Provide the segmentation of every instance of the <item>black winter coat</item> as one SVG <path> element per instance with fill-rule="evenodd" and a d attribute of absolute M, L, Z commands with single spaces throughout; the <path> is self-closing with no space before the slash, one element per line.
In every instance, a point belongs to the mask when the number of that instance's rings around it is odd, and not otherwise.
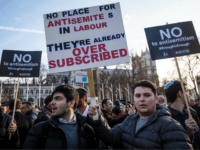
<path fill-rule="evenodd" d="M 24 143 L 23 148 L 26 149 L 67 149 L 66 135 L 65 134 L 58 126 L 57 123 L 57 119 L 56 119 L 52 116 L 51 115 L 51 119 L 47 121 L 38 123 L 34 127 L 30 129 L 29 133 Z M 97 140 L 93 128 L 86 123 L 86 119 L 81 115 L 78 112 L 76 115 L 76 120 L 77 118 L 79 128 L 78 129 L 79 141 L 78 145 L 79 149 L 93 149 L 97 148 Z"/>
<path fill-rule="evenodd" d="M 192 107 L 196 112 L 198 116 L 199 120 L 200 118 L 200 105 L 198 104 L 196 104 L 193 106 Z"/>
<path fill-rule="evenodd" d="M 112 112 L 108 112 L 102 109 L 103 110 L 101 110 L 108 123 L 111 128 L 118 124 L 123 122 L 124 120 L 128 115 L 128 114 L 125 115 L 121 117 L 117 116 L 113 113 Z"/>
<path fill-rule="evenodd" d="M 38 112 L 33 108 L 31 108 L 26 114 L 30 119 L 31 117 L 32 122 L 34 123 L 34 122 L 37 118 Z"/>
<path fill-rule="evenodd" d="M 20 140 L 20 144 L 18 148 L 21 149 L 30 129 L 33 125 L 32 120 L 27 116 L 18 111 L 16 111 L 15 114 L 15 118 L 17 126 L 17 129 L 19 134 Z M 12 116 L 13 112 L 12 110 L 11 112 L 7 113 L 11 116 Z"/>
<path fill-rule="evenodd" d="M 112 109 L 112 113 L 113 113 L 118 116 L 121 112 L 120 107 L 121 106 L 116 106 Z"/>
<path fill-rule="evenodd" d="M 12 119 L 12 117 L 10 115 L 6 114 L 3 113 L 3 110 L 0 106 L 0 149 L 14 149 L 18 148 L 18 147 L 20 143 L 20 141 L 18 131 L 17 131 L 11 136 L 11 140 L 9 140 L 9 133 L 7 131 L 9 125 Z M 14 122 L 16 123 L 15 120 Z"/>
<path fill-rule="evenodd" d="M 47 109 L 44 105 L 42 108 L 42 111 L 40 112 L 39 113 L 36 120 L 34 121 L 34 125 L 40 122 L 49 120 L 51 117 L 51 112 L 47 110 Z"/>
<path fill-rule="evenodd" d="M 96 133 L 104 143 L 109 145 L 112 146 L 119 145 L 119 150 L 120 148 L 127 149 L 192 149 L 192 147 L 191 142 L 184 129 L 179 123 L 170 117 L 170 115 L 169 110 L 159 105 L 157 105 L 157 110 L 149 119 L 145 125 L 145 126 L 138 130 L 137 134 L 135 134 L 136 126 L 139 115 L 138 113 L 134 115 L 129 116 L 125 119 L 123 123 L 117 125 L 111 129 L 108 125 L 103 116 L 101 114 L 98 121 L 91 121 L 90 119 L 90 123 L 94 129 Z"/>

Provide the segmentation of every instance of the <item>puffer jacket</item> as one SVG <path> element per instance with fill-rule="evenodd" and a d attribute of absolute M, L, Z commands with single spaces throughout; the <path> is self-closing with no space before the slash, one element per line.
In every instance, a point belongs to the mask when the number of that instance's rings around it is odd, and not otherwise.
<path fill-rule="evenodd" d="M 136 126 L 139 115 L 138 113 L 134 115 L 129 116 L 125 119 L 123 123 L 117 125 L 111 129 L 108 125 L 103 116 L 101 114 L 98 121 L 93 121 L 89 119 L 90 121 L 89 122 L 95 131 L 96 133 L 104 143 L 110 146 L 113 146 L 118 145 L 118 148 L 127 149 L 192 149 L 192 147 L 191 142 L 184 129 L 178 122 L 171 118 L 170 114 L 168 109 L 163 107 L 158 104 L 156 107 L 157 107 L 157 111 L 151 116 L 147 122 L 142 128 L 138 130 L 137 134 L 135 134 Z"/>
<path fill-rule="evenodd" d="M 40 122 L 49 120 L 51 117 L 51 113 L 44 105 L 42 108 L 42 111 L 40 112 L 39 113 L 36 120 L 34 121 L 34 125 Z"/>
<path fill-rule="evenodd" d="M 30 129 L 29 133 L 24 143 L 23 148 L 24 149 L 67 149 L 66 135 L 65 134 L 62 129 L 59 129 L 57 121 L 59 121 L 52 116 L 51 115 L 51 119 L 47 121 L 38 123 L 34 127 Z M 77 112 L 76 117 L 76 118 L 78 122 L 78 131 L 79 141 L 78 145 L 79 149 L 94 149 L 98 147 L 99 146 L 96 137 L 95 133 L 91 126 L 90 126 L 86 123 L 86 119 L 81 115 Z"/>
<path fill-rule="evenodd" d="M 38 112 L 33 108 L 31 108 L 26 114 L 30 119 L 31 117 L 32 122 L 34 123 L 34 122 L 37 118 Z"/>
<path fill-rule="evenodd" d="M 3 110 L 0 106 L 0 149 L 14 149 L 18 148 L 18 147 L 20 143 L 19 135 L 17 129 L 16 132 L 11 136 L 11 140 L 9 140 L 9 134 L 7 130 L 12 119 L 12 117 L 10 115 L 6 114 L 3 113 Z M 15 120 L 14 122 L 16 123 Z"/>

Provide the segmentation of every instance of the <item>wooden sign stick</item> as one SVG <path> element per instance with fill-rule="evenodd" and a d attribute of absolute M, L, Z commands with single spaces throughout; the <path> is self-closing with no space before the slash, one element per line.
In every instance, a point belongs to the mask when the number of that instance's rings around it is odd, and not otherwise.
<path fill-rule="evenodd" d="M 14 104 L 13 111 L 11 124 L 12 123 L 14 122 L 15 111 L 16 107 L 16 103 L 18 94 L 19 83 L 19 79 L 18 77 L 18 82 L 16 91 Z M 11 133 L 9 133 L 9 140 L 11 140 Z"/>
<path fill-rule="evenodd" d="M 185 90 L 182 79 L 180 72 L 178 63 L 176 57 L 174 57 L 176 63 L 177 71 L 178 69 L 179 78 L 181 82 L 181 85 L 183 92 L 186 105 L 189 117 L 189 118 L 193 118 L 192 117 L 189 107 L 188 100 L 186 96 Z"/>
<path fill-rule="evenodd" d="M 92 106 L 96 106 L 96 102 L 95 91 L 94 87 L 93 74 L 93 69 L 91 68 L 89 69 L 87 69 L 88 78 L 89 84 L 90 94 L 91 100 L 91 104 Z M 93 116 L 93 120 L 98 120 L 98 110 L 95 116 Z"/>

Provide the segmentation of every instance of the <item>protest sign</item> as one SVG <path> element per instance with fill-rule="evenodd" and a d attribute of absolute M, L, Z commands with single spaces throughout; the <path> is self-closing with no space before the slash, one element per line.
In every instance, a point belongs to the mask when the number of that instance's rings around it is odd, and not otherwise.
<path fill-rule="evenodd" d="M 191 21 L 187 21 L 189 22 L 184 22 L 172 24 L 168 24 L 163 26 L 159 26 L 155 27 L 145 28 L 146 37 L 148 42 L 149 47 L 152 60 L 162 59 L 187 55 L 192 54 L 198 53 L 200 52 L 200 48 L 199 44 L 198 39 L 195 32 L 194 27 Z"/>
<path fill-rule="evenodd" d="M 129 56 L 128 51 L 122 18 L 120 7 L 119 3 L 112 3 L 114 4 L 100 5 L 102 6 L 89 7 L 71 10 L 51 13 L 43 15 L 45 31 L 47 52 L 48 58 L 49 72 L 52 73 L 67 71 L 78 70 L 117 64 L 129 62 Z"/>
<path fill-rule="evenodd" d="M 40 51 L 25 51 L 7 50 L 3 50 L 2 54 L 1 63 L 0 76 L 15 77 L 39 77 L 40 65 L 41 60 L 41 56 L 42 52 Z"/>
<path fill-rule="evenodd" d="M 189 117 L 189 118 L 193 118 L 192 117 L 189 106 L 188 101 L 184 87 L 183 82 L 180 71 L 178 62 L 176 58 L 176 57 L 181 56 L 192 54 L 195 54 L 200 52 L 200 48 L 198 40 L 193 25 L 191 21 L 187 22 L 185 22 L 173 24 L 168 24 L 164 26 L 153 27 L 149 28 L 145 28 L 145 31 L 149 47 L 152 60 L 154 60 L 168 58 L 174 57 L 180 81 L 181 81 L 181 86 L 183 93 Z"/>

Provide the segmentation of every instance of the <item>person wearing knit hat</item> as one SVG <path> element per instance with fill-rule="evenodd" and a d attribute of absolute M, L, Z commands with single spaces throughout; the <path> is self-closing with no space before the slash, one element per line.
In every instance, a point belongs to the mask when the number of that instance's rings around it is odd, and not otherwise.
<path fill-rule="evenodd" d="M 186 104 L 185 101 L 183 91 L 181 86 L 181 82 L 177 80 L 174 80 L 167 82 L 165 86 L 164 85 L 165 94 L 167 98 L 167 102 L 168 100 L 171 104 L 167 107 L 170 111 L 173 119 L 177 120 L 185 129 L 187 132 L 187 134 L 190 138 L 192 140 L 195 133 L 195 132 L 199 130 L 200 124 L 199 119 L 197 115 L 195 110 L 194 110 L 190 107 L 192 118 L 189 118 L 188 112 L 185 105 Z M 185 90 L 187 89 L 187 85 L 185 82 L 184 85 Z M 188 96 L 187 94 L 187 98 L 189 98 Z"/>

